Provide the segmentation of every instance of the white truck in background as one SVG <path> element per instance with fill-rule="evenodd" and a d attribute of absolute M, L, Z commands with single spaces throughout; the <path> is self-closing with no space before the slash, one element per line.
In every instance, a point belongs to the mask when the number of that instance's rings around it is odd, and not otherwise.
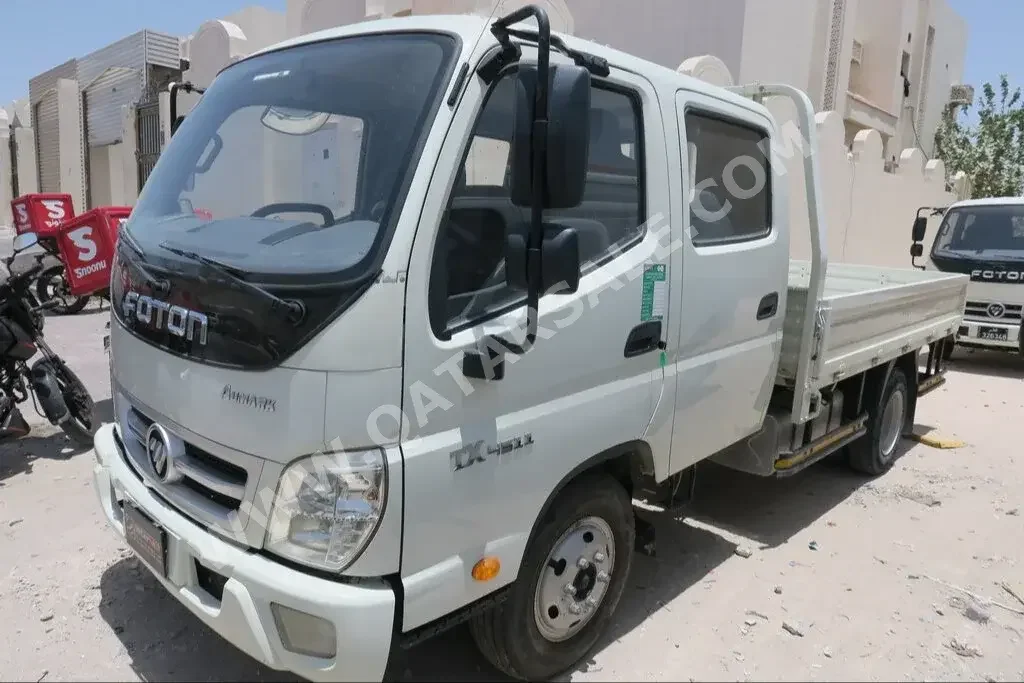
<path fill-rule="evenodd" d="M 539 681 L 572 667 L 600 641 L 626 585 L 634 548 L 651 549 L 654 531 L 634 514 L 633 499 L 668 507 L 684 502 L 704 459 L 763 476 L 788 476 L 842 448 L 857 471 L 876 476 L 892 466 L 922 394 L 942 382 L 941 345 L 960 326 L 968 278 L 959 274 L 828 264 L 815 156 L 803 158 L 814 259 L 792 262 L 783 165 L 776 158 L 779 129 L 761 99 L 786 96 L 795 104 L 803 134 L 814 150 L 813 108 L 806 95 L 786 85 L 719 88 L 601 45 L 550 33 L 546 13 L 530 5 L 503 18 L 417 16 L 356 24 L 294 39 L 236 62 L 222 71 L 176 130 L 121 235 L 111 285 L 111 374 L 115 419 L 96 435 L 94 481 L 105 515 L 171 594 L 228 641 L 267 665 L 315 680 L 380 680 L 402 650 L 464 620 L 487 659 L 510 676 Z M 356 152 L 337 153 L 344 132 L 360 131 Z"/>
<path fill-rule="evenodd" d="M 1003 350 L 1024 355 L 1024 336 L 1022 332 L 1024 304 L 1024 197 L 999 197 L 959 201 L 947 207 L 921 209 L 915 222 L 911 248 L 912 262 L 916 267 L 933 271 L 968 274 L 970 278 L 964 318 L 956 333 L 956 344 L 967 347 Z M 924 265 L 917 265 L 917 258 L 924 255 L 924 244 L 928 217 L 937 215 L 942 218 Z M 947 355 L 953 351 L 953 345 L 946 345 Z"/>

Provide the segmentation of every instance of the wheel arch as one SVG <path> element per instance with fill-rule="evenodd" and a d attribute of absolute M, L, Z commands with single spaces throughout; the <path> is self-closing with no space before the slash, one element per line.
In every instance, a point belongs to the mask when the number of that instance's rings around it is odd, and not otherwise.
<path fill-rule="evenodd" d="M 527 542 L 527 549 L 533 540 L 542 522 L 546 519 L 559 495 L 569 484 L 584 475 L 597 471 L 603 471 L 609 474 L 625 488 L 628 495 L 632 496 L 644 474 L 654 472 L 654 455 L 649 443 L 643 440 L 633 440 L 618 444 L 602 451 L 583 461 L 567 473 L 552 489 L 535 518 Z"/>

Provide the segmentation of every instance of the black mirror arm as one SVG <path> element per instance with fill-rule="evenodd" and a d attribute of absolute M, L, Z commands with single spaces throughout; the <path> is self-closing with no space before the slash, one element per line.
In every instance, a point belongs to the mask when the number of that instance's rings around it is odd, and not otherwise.
<path fill-rule="evenodd" d="M 567 46 L 559 36 L 549 36 L 549 44 L 551 48 L 573 60 L 576 65 L 585 68 L 593 75 L 599 77 L 607 77 L 610 73 L 609 65 L 606 59 L 589 53 L 573 49 Z M 517 38 L 525 42 L 538 43 L 540 39 L 538 33 L 534 31 L 518 29 L 505 29 L 505 35 Z"/>
<path fill-rule="evenodd" d="M 198 94 L 204 94 L 206 89 L 187 81 L 183 83 L 172 82 L 169 87 L 169 96 L 170 119 L 172 128 L 171 132 L 172 136 L 179 124 L 177 114 L 177 97 L 179 92 L 183 90 L 188 93 L 194 92 Z"/>
<path fill-rule="evenodd" d="M 510 31 L 509 26 L 532 16 L 537 20 L 538 70 L 531 135 L 532 153 L 531 220 L 527 242 L 527 331 L 523 346 L 504 339 L 495 339 L 503 346 L 516 355 L 522 355 L 535 345 L 538 323 L 538 311 L 542 277 L 541 256 L 543 237 L 543 223 L 544 189 L 546 185 L 548 112 L 549 68 L 551 43 L 550 24 L 546 11 L 534 5 L 526 5 L 516 11 L 496 20 L 491 27 L 492 34 L 504 45 L 510 45 Z"/>

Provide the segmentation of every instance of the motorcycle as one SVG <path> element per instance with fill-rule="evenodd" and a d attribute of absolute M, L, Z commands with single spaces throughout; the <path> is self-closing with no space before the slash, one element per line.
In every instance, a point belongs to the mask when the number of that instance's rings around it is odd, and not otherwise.
<path fill-rule="evenodd" d="M 17 406 L 31 397 L 37 412 L 82 446 L 90 446 L 98 425 L 94 402 L 81 380 L 46 343 L 43 337 L 44 311 L 57 306 L 55 299 L 40 304 L 31 289 L 35 276 L 44 269 L 42 255 L 35 257 L 35 265 L 19 273 L 13 273 L 12 266 L 17 255 L 37 244 L 39 238 L 33 233 L 23 233 L 14 238 L 13 253 L 4 260 L 10 275 L 0 286 L 0 439 L 24 436 L 31 430 Z M 30 368 L 28 363 L 38 352 L 42 355 Z"/>

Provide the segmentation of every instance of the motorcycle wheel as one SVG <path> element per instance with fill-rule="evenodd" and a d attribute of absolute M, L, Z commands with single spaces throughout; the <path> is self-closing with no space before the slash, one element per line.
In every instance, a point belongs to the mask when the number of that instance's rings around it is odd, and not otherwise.
<path fill-rule="evenodd" d="M 76 374 L 65 365 L 60 368 L 53 368 L 63 398 L 71 416 L 60 424 L 61 428 L 68 436 L 81 445 L 91 447 L 99 422 L 96 416 L 94 402 L 84 384 Z"/>
<path fill-rule="evenodd" d="M 36 284 L 36 294 L 41 304 L 56 299 L 61 302 L 49 309 L 59 315 L 68 315 L 75 314 L 83 310 L 88 304 L 90 297 L 76 297 L 68 292 L 68 285 L 65 274 L 65 268 L 62 264 L 44 269 L 38 276 Z"/>

